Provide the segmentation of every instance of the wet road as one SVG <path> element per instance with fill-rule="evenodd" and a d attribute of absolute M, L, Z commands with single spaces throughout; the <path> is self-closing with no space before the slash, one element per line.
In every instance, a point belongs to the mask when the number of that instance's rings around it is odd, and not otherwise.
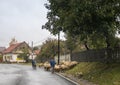
<path fill-rule="evenodd" d="M 31 66 L 20 65 L 14 64 L 0 64 L 0 85 L 76 85 L 74 84 L 73 84 L 70 82 L 60 77 L 55 74 L 50 73 L 52 72 L 44 71 L 44 69 L 37 68 L 37 70 L 33 70 Z"/>

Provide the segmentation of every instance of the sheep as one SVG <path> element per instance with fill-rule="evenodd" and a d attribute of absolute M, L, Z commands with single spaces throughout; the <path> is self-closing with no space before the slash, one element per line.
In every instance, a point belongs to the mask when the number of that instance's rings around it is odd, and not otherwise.
<path fill-rule="evenodd" d="M 51 67 L 49 63 L 50 62 L 45 62 L 44 65 L 43 65 L 45 70 L 48 71 L 49 71 Z"/>
<path fill-rule="evenodd" d="M 74 61 L 69 62 L 71 61 L 63 61 L 59 63 L 61 64 L 59 65 L 55 65 L 55 68 L 54 68 L 56 72 L 58 72 L 66 70 L 71 68 L 78 64 L 78 62 Z M 45 70 L 47 71 L 51 71 L 50 70 L 51 67 L 49 62 L 45 62 L 43 65 Z"/>
<path fill-rule="evenodd" d="M 61 64 L 61 69 L 64 70 L 69 69 L 73 67 L 79 63 L 75 61 L 73 61 L 69 62 L 71 61 L 62 61 Z"/>
<path fill-rule="evenodd" d="M 38 66 L 39 68 L 43 66 L 44 64 L 43 63 L 39 63 Z"/>
<path fill-rule="evenodd" d="M 55 69 L 56 72 L 60 72 L 61 68 L 61 66 L 59 65 L 55 65 L 54 71 Z"/>
<path fill-rule="evenodd" d="M 79 63 L 75 61 L 71 61 L 73 62 L 70 62 L 69 67 L 72 68 L 78 64 Z"/>

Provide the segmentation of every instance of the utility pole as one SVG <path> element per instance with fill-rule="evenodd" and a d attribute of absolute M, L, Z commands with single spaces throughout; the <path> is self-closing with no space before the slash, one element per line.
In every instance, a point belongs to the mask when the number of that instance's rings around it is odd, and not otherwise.
<path fill-rule="evenodd" d="M 58 66 L 60 62 L 60 32 L 62 29 L 62 27 L 59 27 L 58 30 Z"/>
<path fill-rule="evenodd" d="M 33 40 L 31 44 L 32 50 L 32 56 L 31 54 L 33 60 Z"/>
<path fill-rule="evenodd" d="M 60 30 L 58 33 L 58 64 L 59 66 L 60 58 Z"/>

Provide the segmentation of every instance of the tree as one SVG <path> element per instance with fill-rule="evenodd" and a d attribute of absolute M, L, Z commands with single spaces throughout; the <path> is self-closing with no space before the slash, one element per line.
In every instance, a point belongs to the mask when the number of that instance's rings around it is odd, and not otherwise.
<path fill-rule="evenodd" d="M 3 57 L 4 56 L 0 55 L 0 64 L 3 60 Z"/>
<path fill-rule="evenodd" d="M 70 53 L 70 57 L 72 58 L 72 53 L 74 49 L 75 49 L 77 45 L 76 44 L 77 39 L 75 37 L 71 36 L 70 36 L 69 32 L 66 36 L 66 39 L 65 44 Z"/>
<path fill-rule="evenodd" d="M 37 58 L 43 61 L 40 62 L 42 62 L 47 60 L 51 57 L 54 57 L 57 53 L 57 40 L 53 40 L 49 38 L 49 39 L 44 42 L 46 43 L 43 43 L 42 47 L 41 45 L 41 51 Z"/>
<path fill-rule="evenodd" d="M 104 47 L 105 44 L 108 49 L 112 47 L 112 43 L 111 41 L 116 38 L 115 37 L 116 31 L 120 30 L 120 0 L 105 0 L 107 1 L 101 0 L 94 0 L 96 1 L 90 0 L 48 0 L 49 2 L 50 3 L 45 5 L 46 7 L 49 11 L 47 15 L 48 21 L 43 27 L 43 28 L 48 30 L 52 33 L 54 34 L 58 33 L 58 29 L 59 27 L 63 28 L 61 30 L 66 33 L 68 32 L 72 35 L 76 36 L 80 35 L 80 40 L 84 41 L 84 43 L 87 49 L 89 49 L 87 46 L 88 40 L 92 40 L 91 42 L 95 44 L 97 44 L 103 40 L 102 44 Z M 97 34 L 98 35 L 100 35 L 96 37 L 98 38 L 95 38 Z M 105 43 L 104 45 L 103 44 L 104 43 Z M 94 40 L 95 39 L 97 40 Z"/>
<path fill-rule="evenodd" d="M 37 46 L 32 49 L 34 50 L 38 50 L 39 48 Z"/>
<path fill-rule="evenodd" d="M 29 58 L 28 54 L 29 56 L 29 50 L 27 48 L 23 48 L 25 49 L 22 49 L 22 54 L 21 52 L 18 56 L 18 58 L 26 61 L 27 64 L 29 59 Z"/>
<path fill-rule="evenodd" d="M 49 38 L 50 39 L 48 39 L 43 43 L 41 47 L 41 51 L 37 58 L 39 60 L 42 62 L 47 61 L 49 59 L 51 58 L 49 57 L 53 57 L 57 55 L 58 55 L 58 40 Z M 65 49 L 64 45 L 65 47 L 64 42 L 65 41 L 60 40 L 60 54 L 64 54 Z"/>

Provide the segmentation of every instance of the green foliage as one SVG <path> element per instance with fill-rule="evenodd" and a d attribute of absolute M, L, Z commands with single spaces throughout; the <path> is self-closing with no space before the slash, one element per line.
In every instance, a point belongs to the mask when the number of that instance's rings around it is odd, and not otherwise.
<path fill-rule="evenodd" d="M 0 63 L 3 59 L 3 56 L 1 54 L 0 57 Z"/>
<path fill-rule="evenodd" d="M 61 31 L 65 32 L 66 33 L 70 33 L 72 37 L 73 36 L 78 36 L 79 34 L 80 39 L 80 41 L 81 39 L 87 48 L 88 48 L 87 46 L 88 42 L 93 48 L 96 47 L 100 48 L 103 47 L 111 48 L 113 43 L 111 41 L 116 38 L 115 37 L 116 31 L 120 30 L 120 8 L 120 0 L 105 0 L 107 1 L 101 0 L 94 0 L 96 1 L 88 0 L 52 0 L 48 0 L 49 2 L 50 3 L 45 5 L 46 7 L 49 11 L 47 15 L 48 21 L 43 27 L 45 29 L 49 30 L 51 33 L 56 34 L 59 32 L 59 28 L 61 27 Z M 96 37 L 97 35 L 97 39 Z"/>
<path fill-rule="evenodd" d="M 70 49 L 68 50 L 73 51 L 75 49 L 76 45 L 76 38 L 75 38 L 71 36 L 67 35 L 66 37 L 67 41 L 66 39 L 66 45 L 67 49 Z"/>
<path fill-rule="evenodd" d="M 38 50 L 39 48 L 38 47 L 34 47 L 33 50 Z"/>
<path fill-rule="evenodd" d="M 50 59 L 48 58 L 53 57 L 58 54 L 58 40 L 52 39 L 54 40 L 51 39 L 47 39 L 49 40 L 46 40 L 45 44 L 44 42 L 41 48 L 40 56 L 39 54 L 37 58 L 37 59 L 45 61 L 44 60 Z M 64 52 L 64 41 L 60 41 L 60 53 L 63 54 Z"/>
<path fill-rule="evenodd" d="M 2 58 L 2 55 L 0 55 L 0 58 Z"/>
<path fill-rule="evenodd" d="M 43 54 L 47 57 L 51 57 L 56 55 L 57 51 L 57 40 L 53 40 L 49 39 L 50 40 L 47 40 L 45 44 L 43 44 L 41 51 L 42 52 L 46 54 Z"/>
<path fill-rule="evenodd" d="M 27 48 L 25 48 L 21 50 L 23 51 L 21 52 L 24 52 L 18 55 L 18 59 L 22 59 L 27 61 L 25 62 L 28 62 L 29 56 L 28 57 L 29 52 Z"/>

